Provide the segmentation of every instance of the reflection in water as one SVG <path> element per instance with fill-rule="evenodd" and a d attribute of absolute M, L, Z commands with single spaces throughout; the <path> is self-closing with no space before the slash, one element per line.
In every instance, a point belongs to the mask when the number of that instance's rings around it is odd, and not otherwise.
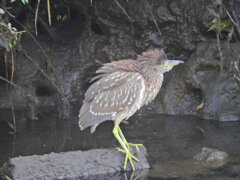
<path fill-rule="evenodd" d="M 136 180 L 141 176 L 137 175 L 139 176 L 135 176 L 135 171 L 132 171 L 131 174 L 130 179 L 128 179 L 127 174 L 128 173 L 124 172 L 124 176 L 125 180 Z"/>
<path fill-rule="evenodd" d="M 123 180 L 142 180 L 147 178 L 148 173 L 148 169 L 142 169 L 144 170 L 140 170 L 128 172 L 124 172 L 123 175 L 124 173 L 124 177 L 125 179 Z"/>
<path fill-rule="evenodd" d="M 208 147 L 215 148 L 228 153 L 231 161 L 225 166 L 218 171 L 217 169 L 209 173 L 213 177 L 218 177 L 224 175 L 224 177 L 239 177 L 240 161 L 240 152 L 239 154 L 240 145 L 239 141 L 240 137 L 240 122 L 227 123 L 212 121 L 204 121 L 193 117 L 185 116 L 176 116 L 156 115 L 150 114 L 137 117 L 137 114 L 129 120 L 130 124 L 121 126 L 125 134 L 129 141 L 133 140 L 137 143 L 141 143 L 146 146 L 149 156 L 149 161 L 152 167 L 148 175 L 147 179 L 161 179 L 161 174 L 156 176 L 152 177 L 152 172 L 157 172 L 162 165 L 157 165 L 170 161 L 182 162 L 187 159 L 191 159 L 200 151 L 202 147 Z M 97 148 L 111 148 L 119 145 L 112 135 L 113 122 L 108 122 L 104 123 L 99 126 L 97 131 L 92 135 L 87 131 L 80 131 L 77 122 L 77 111 L 73 113 L 71 118 L 67 120 L 58 119 L 58 115 L 51 112 L 45 113 L 45 117 L 38 120 L 28 120 L 24 117 L 24 113 L 16 112 L 18 130 L 16 134 L 9 134 L 10 129 L 7 124 L 1 121 L 0 128 L 0 166 L 7 161 L 9 157 L 13 157 L 21 155 L 44 154 L 52 152 L 59 152 L 79 150 L 85 150 Z M 146 174 L 136 174 L 120 173 L 120 179 L 146 179 Z M 11 116 L 11 112 L 0 112 L 0 117 L 7 121 Z M 165 174 L 165 178 L 171 177 L 171 174 Z M 194 175 L 194 177 L 205 177 L 201 174 L 199 175 Z M 184 166 L 184 162 L 181 167 L 187 170 Z"/>

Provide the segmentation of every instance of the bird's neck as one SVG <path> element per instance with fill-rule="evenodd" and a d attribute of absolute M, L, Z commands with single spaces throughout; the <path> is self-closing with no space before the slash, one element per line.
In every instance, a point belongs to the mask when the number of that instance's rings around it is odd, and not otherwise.
<path fill-rule="evenodd" d="M 146 91 L 144 99 L 144 104 L 147 104 L 153 100 L 157 95 L 161 87 L 163 80 L 163 73 L 159 70 L 157 66 L 152 66 L 154 67 L 144 67 L 141 72 L 142 77 L 144 78 L 144 82 Z"/>

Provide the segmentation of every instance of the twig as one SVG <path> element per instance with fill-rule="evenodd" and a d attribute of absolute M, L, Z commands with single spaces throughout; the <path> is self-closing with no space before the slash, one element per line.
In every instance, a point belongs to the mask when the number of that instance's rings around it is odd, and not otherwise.
<path fill-rule="evenodd" d="M 116 3 L 124 13 L 129 19 L 131 23 L 131 28 L 132 38 L 132 42 L 131 42 L 133 46 L 133 22 L 134 20 L 128 15 L 126 11 L 117 0 L 115 0 Z"/>
<path fill-rule="evenodd" d="M 4 9 L 5 13 L 6 11 L 10 17 L 15 18 L 15 16 L 13 15 L 7 10 L 6 5 L 2 5 L 4 6 L 0 5 L 1 8 Z M 4 3 L 3 2 L 3 4 L 4 4 Z"/>
<path fill-rule="evenodd" d="M 12 35 L 17 35 L 22 33 L 26 31 L 14 31 L 4 23 L 2 22 L 0 22 L 0 25 L 9 30 Z"/>
<path fill-rule="evenodd" d="M 16 129 L 16 120 L 15 116 L 14 107 L 12 100 L 12 97 L 8 90 L 10 89 L 8 87 L 7 89 L 9 96 L 11 106 L 13 121 L 14 129 L 13 127 L 14 132 L 18 131 Z M 11 58 L 11 63 L 12 61 L 11 65 L 12 63 L 11 74 L 10 81 L 13 82 L 14 74 L 14 67 L 15 69 L 14 63 L 14 59 L 13 52 L 12 48 L 10 48 Z M 6 72 L 8 73 L 8 71 L 6 68 Z"/>
<path fill-rule="evenodd" d="M 35 43 L 39 48 L 42 52 L 46 58 L 47 63 L 48 63 L 52 70 L 61 89 L 61 91 L 60 91 L 58 87 L 57 89 L 57 91 L 60 92 L 61 96 L 62 96 L 65 98 L 64 94 L 63 96 L 64 93 L 63 87 L 61 86 L 61 82 L 58 77 L 56 72 L 50 61 L 48 56 L 45 51 L 41 46 L 33 35 L 28 31 L 27 31 L 29 36 L 32 38 Z M 15 20 L 18 24 L 24 28 L 24 27 L 20 22 L 15 19 Z M 55 88 L 56 87 L 57 87 L 54 83 L 53 82 Z M 42 70 L 39 72 L 43 72 Z M 26 55 L 26 52 L 25 53 Z"/>
<path fill-rule="evenodd" d="M 133 19 L 128 15 L 126 11 L 117 0 L 114 0 L 116 3 L 127 17 L 128 17 L 131 22 L 133 22 Z"/>
<path fill-rule="evenodd" d="M 239 24 L 235 22 L 231 15 L 229 13 L 223 5 L 223 7 L 224 9 L 229 18 L 236 28 L 239 34 L 240 34 L 240 29 Z M 234 13 L 233 14 L 234 16 Z"/>
<path fill-rule="evenodd" d="M 43 70 L 43 69 L 40 68 L 32 59 L 26 52 L 26 51 L 23 50 L 23 53 L 32 64 L 42 73 L 45 77 L 55 88 L 62 97 L 66 100 L 66 98 L 64 94 L 63 93 L 49 77 Z"/>
<path fill-rule="evenodd" d="M 152 12 L 150 8 L 150 6 L 148 2 L 148 0 L 146 0 L 146 5 L 147 3 L 148 8 L 153 19 L 154 23 L 155 24 L 158 31 L 160 35 L 161 37 L 162 35 L 162 34 L 155 19 Z"/>
<path fill-rule="evenodd" d="M 37 24 L 38 14 L 39 8 L 40 0 L 38 0 L 37 6 L 35 14 L 35 32 L 37 36 Z"/>
<path fill-rule="evenodd" d="M 61 96 L 66 97 L 64 96 L 63 96 L 64 90 L 62 86 L 61 87 L 61 82 L 58 77 L 56 72 L 50 61 L 48 56 L 45 51 L 41 46 L 36 39 L 32 34 L 31 32 L 27 31 L 28 35 L 32 38 L 35 43 L 39 48 L 42 52 L 46 58 L 47 63 L 48 63 L 52 70 L 56 78 L 56 80 L 60 87 L 62 92 L 61 93 L 60 92 Z M 15 20 L 18 24 L 24 28 L 24 27 L 20 22 L 15 19 Z M 57 86 L 55 85 L 54 85 L 55 87 Z M 59 91 L 59 90 L 57 87 L 58 91 Z M 31 8 L 30 9 L 31 11 Z M 40 21 L 40 18 L 39 19 Z"/>
<path fill-rule="evenodd" d="M 31 94 L 22 88 L 20 87 L 16 84 L 1 76 L 0 75 L 0 80 L 1 80 L 13 86 L 18 89 L 22 92 L 26 94 L 32 98 L 35 99 L 35 97 Z"/>
<path fill-rule="evenodd" d="M 8 92 L 11 107 L 13 120 L 13 126 L 12 123 L 8 122 L 9 126 L 14 130 L 15 133 L 16 131 L 16 123 L 14 110 L 14 106 L 13 106 L 11 94 L 9 92 L 9 87 L 7 83 L 6 84 L 7 94 Z M 5 51 L 4 55 L 5 71 L 6 71 L 5 75 L 8 80 L 8 66 L 7 55 L 7 51 Z M 12 50 L 10 47 L 11 56 L 12 64 L 11 80 L 10 82 L 14 81 L 13 80 L 14 68 L 14 62 Z"/>
<path fill-rule="evenodd" d="M 6 79 L 8 79 L 8 68 L 7 64 L 8 66 L 7 55 L 7 51 L 5 51 L 4 56 L 5 70 L 6 71 L 5 74 Z M 6 83 L 6 88 L 8 88 L 7 84 Z"/>
<path fill-rule="evenodd" d="M 218 26 L 216 37 L 217 37 L 217 40 L 218 50 L 220 54 L 221 64 L 220 71 L 222 75 L 223 67 L 223 57 L 221 49 L 220 39 L 221 27 L 220 30 Z M 218 24 L 219 27 L 221 22 Z"/>
<path fill-rule="evenodd" d="M 240 84 L 240 74 L 239 65 L 237 61 L 234 61 L 234 65 L 235 71 L 234 77 L 237 79 L 239 84 Z"/>
<path fill-rule="evenodd" d="M 48 33 L 54 41 L 55 40 L 57 39 L 56 36 L 46 23 L 44 21 L 41 17 L 38 17 L 38 20 Z M 34 15 L 35 13 L 35 12 L 32 8 L 31 6 L 27 5 L 27 7 Z M 17 21 L 17 23 L 23 27 L 25 29 L 26 29 L 21 23 Z"/>
<path fill-rule="evenodd" d="M 11 107 L 12 112 L 13 122 L 14 127 L 13 128 L 14 132 L 18 131 L 17 130 L 16 123 L 15 113 L 14 110 L 14 106 L 12 101 L 12 97 L 10 93 L 8 91 L 9 95 L 9 96 Z"/>
<path fill-rule="evenodd" d="M 219 11 L 217 12 L 213 9 L 207 8 L 210 13 L 211 14 L 216 17 L 216 25 L 217 23 L 216 32 L 217 43 L 219 54 L 220 52 L 220 57 L 221 63 L 220 72 L 222 75 L 223 67 L 223 57 L 221 49 L 220 39 L 221 31 L 221 15 L 222 9 L 221 11 L 222 5 L 219 9 Z"/>
<path fill-rule="evenodd" d="M 14 60 L 12 48 L 10 48 L 11 56 L 12 65 L 11 74 L 11 83 L 13 81 L 14 73 L 15 66 L 14 63 L 15 65 Z"/>

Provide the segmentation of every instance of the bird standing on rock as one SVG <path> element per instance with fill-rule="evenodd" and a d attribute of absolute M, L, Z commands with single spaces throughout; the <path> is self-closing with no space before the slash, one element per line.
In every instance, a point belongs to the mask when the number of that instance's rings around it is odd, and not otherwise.
<path fill-rule="evenodd" d="M 126 168 L 128 160 L 129 161 L 133 170 L 135 170 L 135 168 L 132 160 L 139 161 L 130 151 L 130 146 L 135 146 L 138 151 L 138 146 L 143 144 L 135 144 L 127 142 L 119 126 L 122 121 L 126 120 L 134 114 L 139 109 L 144 105 L 146 105 L 154 99 L 160 90 L 163 80 L 163 73 L 171 70 L 175 66 L 184 62 L 177 60 L 168 60 L 164 50 L 155 49 L 150 51 L 144 52 L 138 56 L 136 60 L 130 59 L 115 61 L 105 64 L 96 71 L 97 75 L 90 81 L 94 83 L 89 88 L 85 94 L 85 98 L 79 114 L 79 125 L 82 130 L 90 126 L 91 126 L 91 133 L 93 133 L 99 124 L 107 120 L 114 120 L 114 126 L 113 133 L 123 149 L 118 150 L 126 154 L 124 165 L 124 171 Z"/>

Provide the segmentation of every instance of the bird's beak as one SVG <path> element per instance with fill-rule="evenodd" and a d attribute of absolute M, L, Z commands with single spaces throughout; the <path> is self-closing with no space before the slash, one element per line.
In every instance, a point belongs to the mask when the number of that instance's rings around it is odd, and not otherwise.
<path fill-rule="evenodd" d="M 172 68 L 177 65 L 184 63 L 184 61 L 176 60 L 166 60 L 165 62 L 165 66 L 170 67 L 168 68 Z"/>

